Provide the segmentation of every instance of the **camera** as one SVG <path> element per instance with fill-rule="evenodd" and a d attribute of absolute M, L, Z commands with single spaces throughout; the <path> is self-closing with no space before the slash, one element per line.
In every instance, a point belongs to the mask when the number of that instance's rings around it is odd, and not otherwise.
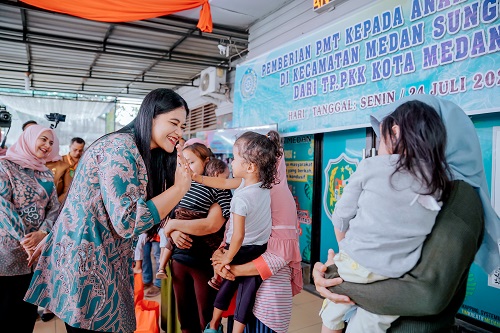
<path fill-rule="evenodd" d="M 0 106 L 0 127 L 6 127 L 10 128 L 12 120 L 12 115 L 7 111 L 5 106 Z"/>
<path fill-rule="evenodd" d="M 67 115 L 56 113 L 45 114 L 46 119 L 52 122 L 55 122 L 55 124 L 51 124 L 50 127 L 51 129 L 55 129 L 57 126 L 59 122 L 65 122 L 66 116 Z"/>
<path fill-rule="evenodd" d="M 67 116 L 62 114 L 56 113 L 45 114 L 46 119 L 53 122 L 65 122 L 66 117 Z"/>

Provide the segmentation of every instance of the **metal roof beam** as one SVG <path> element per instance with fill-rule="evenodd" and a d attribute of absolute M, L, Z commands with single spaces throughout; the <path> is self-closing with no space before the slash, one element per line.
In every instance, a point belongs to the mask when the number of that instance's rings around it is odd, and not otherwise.
<path fill-rule="evenodd" d="M 103 39 L 102 45 L 102 49 L 105 50 L 106 50 L 107 42 L 112 33 L 115 28 L 115 24 L 110 24 L 107 30 Z"/>
<path fill-rule="evenodd" d="M 105 51 L 106 51 L 106 47 L 107 41 L 111 35 L 114 29 L 114 24 L 110 24 L 106 32 L 102 42 L 102 50 Z M 92 76 L 93 72 L 93 68 L 99 59 L 101 55 L 101 53 L 97 53 L 99 54 L 96 54 L 92 63 L 89 67 L 88 74 L 90 76 Z M 82 84 L 83 86 L 83 81 Z"/>
<path fill-rule="evenodd" d="M 45 68 L 49 70 L 55 69 L 63 71 L 75 71 L 84 73 L 88 73 L 88 69 L 84 68 L 63 67 L 58 65 L 46 65 L 34 64 L 34 67 L 39 68 Z M 133 76 L 138 74 L 136 73 L 124 72 L 120 72 L 120 68 L 115 71 L 106 71 L 97 69 L 93 69 L 91 78 L 95 77 L 92 75 L 111 75 L 115 74 Z M 0 60 L 0 70 L 1 71 L 5 69 L 1 65 L 4 64 L 22 66 L 27 66 L 27 64 L 23 62 L 15 62 Z M 169 75 L 169 80 L 170 79 L 184 81 L 191 79 L 187 77 L 179 77 L 175 78 Z M 150 76 L 157 76 L 162 74 L 161 71 L 160 73 Z M 168 75 L 166 72 L 165 75 Z"/>
<path fill-rule="evenodd" d="M 219 42 L 221 38 L 219 37 L 214 37 L 204 34 L 190 34 L 187 32 L 183 32 L 162 28 L 165 26 L 160 24 L 161 28 L 154 27 L 148 26 L 132 23 L 124 22 L 117 25 L 129 27 L 136 29 L 151 31 L 170 34 L 180 36 L 188 36 L 192 38 L 211 41 Z M 226 33 L 222 32 L 217 34 L 222 35 L 227 39 L 231 38 L 234 42 L 236 44 L 240 46 L 247 47 L 248 45 L 248 40 L 244 38 Z M 182 28 L 187 30 L 190 28 Z M 147 21 L 145 21 L 153 23 L 155 22 Z M 194 30 L 199 31 L 197 28 Z"/>
<path fill-rule="evenodd" d="M 188 38 L 188 35 L 182 37 L 178 40 L 176 42 L 162 58 L 168 55 L 170 59 L 174 49 L 178 46 L 185 40 Z M 143 72 L 141 76 L 142 82 L 144 82 L 145 75 L 161 61 L 161 59 L 158 59 L 157 61 L 152 64 L 145 70 Z M 189 35 L 190 35 L 197 29 L 191 29 L 189 33 Z M 131 83 L 130 82 L 127 86 L 127 90 L 128 88 Z M 139 76 L 138 75 L 135 79 L 139 78 Z"/>
<path fill-rule="evenodd" d="M 61 36 L 45 33 L 38 32 L 36 33 L 30 32 L 24 41 L 28 43 L 33 43 L 36 41 L 31 41 L 29 37 L 38 38 L 44 40 L 48 38 L 52 39 L 55 42 L 62 42 L 77 46 L 81 49 L 83 48 L 81 44 L 89 45 L 85 48 L 94 52 L 98 52 L 109 53 L 108 49 L 111 47 L 114 48 L 120 48 L 124 50 L 130 50 L 130 52 L 149 54 L 152 52 L 159 53 L 170 52 L 167 50 L 155 49 L 143 47 L 126 45 L 117 43 L 106 43 L 106 48 L 100 50 L 102 43 L 82 38 Z M 174 51 L 171 55 L 174 57 L 176 56 L 183 57 L 189 57 L 201 59 L 207 59 L 220 62 L 227 61 L 227 58 L 218 56 L 207 56 L 198 54 Z M 17 33 L 22 36 L 23 31 L 5 27 L 0 27 L 0 33 L 4 31 Z M 130 53 L 126 53 L 126 57 L 130 55 Z M 47 44 L 51 46 L 56 46 L 53 44 Z M 11 35 L 4 34 L 11 38 Z"/>
<path fill-rule="evenodd" d="M 27 42 L 28 28 L 28 23 L 27 14 L 25 9 L 21 9 L 20 13 L 21 15 L 23 31 L 22 30 L 23 37 L 23 41 Z M 31 59 L 31 52 L 29 43 L 27 43 L 26 46 L 26 51 L 28 63 L 28 72 L 30 71 Z"/>
<path fill-rule="evenodd" d="M 191 35 L 197 30 L 195 29 L 191 29 L 187 35 L 182 37 L 175 42 L 170 48 L 168 52 L 170 54 L 183 42 Z"/>
<path fill-rule="evenodd" d="M 120 92 L 119 93 L 113 92 L 107 92 L 100 90 L 88 90 L 84 91 L 63 89 L 51 89 L 51 92 L 56 91 L 59 93 L 67 93 L 71 94 L 87 96 L 87 94 L 91 98 L 97 95 L 104 97 L 117 97 L 121 96 L 126 97 L 132 97 L 143 98 L 150 90 L 145 90 L 137 89 L 128 95 Z M 47 90 L 39 89 L 41 90 L 31 90 L 31 96 L 21 95 L 21 97 L 37 97 L 42 98 L 65 99 L 72 99 L 73 98 L 68 97 L 53 97 L 41 95 L 35 92 L 43 92 Z M 23 86 L 17 86 L 5 85 L 4 88 L 15 89 L 19 89 Z M 1 95 L 6 95 L 4 92 L 0 92 Z M 113 101 L 101 101 L 104 102 L 115 102 Z M 76 95 L 73 99 L 78 99 Z M 11 93 L 7 95 L 12 95 Z"/>
<path fill-rule="evenodd" d="M 29 81 L 30 80 L 30 85 L 31 87 L 34 83 L 34 79 L 32 75 L 31 79 L 30 79 L 32 59 L 31 50 L 29 43 L 27 43 L 28 29 L 28 24 L 27 13 L 25 9 L 20 9 L 23 31 L 23 41 L 27 42 L 26 43 L 25 45 L 26 49 L 26 55 L 28 64 L 27 66 L 27 70 L 25 74 Z"/>
<path fill-rule="evenodd" d="M 61 77 L 75 78 L 79 79 L 82 78 L 87 86 L 87 79 L 108 81 L 125 82 L 129 80 L 126 80 L 113 78 L 97 77 L 84 76 L 65 74 L 58 74 L 47 72 L 36 71 L 31 74 L 52 76 Z M 199 87 L 192 83 L 190 84 L 183 83 L 177 82 L 152 81 L 134 81 L 129 82 L 129 85 L 133 83 L 143 83 L 150 84 L 165 85 L 165 84 L 169 85 L 190 86 L 195 87 Z M 6 69 L 1 71 L 7 72 L 22 73 L 22 71 Z M 56 82 L 54 81 L 49 81 L 45 80 L 40 82 Z M 77 85 L 80 83 L 68 83 Z M 181 80 L 184 81 L 190 81 L 188 80 Z M 122 87 L 116 87 L 119 88 L 124 88 Z"/>
<path fill-rule="evenodd" d="M 160 59 L 160 62 L 170 62 L 186 64 L 200 66 L 217 66 L 227 68 L 230 66 L 226 63 L 214 62 L 210 62 L 208 58 L 206 62 L 200 61 L 195 61 L 173 58 L 156 57 L 144 55 L 132 54 L 126 54 L 115 52 L 106 51 L 98 50 L 93 50 L 85 48 L 81 48 L 69 46 L 46 43 L 30 41 L 29 43 L 32 45 L 36 45 L 51 48 L 65 49 L 73 51 L 85 52 L 90 53 L 104 53 L 104 54 L 117 56 L 150 60 L 156 60 Z M 0 37 L 0 41 L 7 41 L 17 43 L 28 43 L 21 40 L 10 38 L 4 38 Z"/>
<path fill-rule="evenodd" d="M 213 24 L 213 30 L 228 32 L 245 36 L 248 38 L 248 33 L 247 29 L 239 29 L 232 27 L 219 24 Z M 191 24 L 195 26 L 199 23 L 197 22 L 199 21 L 191 19 L 182 17 L 175 15 L 169 15 L 165 16 L 162 16 L 157 19 L 159 19 L 167 21 L 171 21 Z"/>

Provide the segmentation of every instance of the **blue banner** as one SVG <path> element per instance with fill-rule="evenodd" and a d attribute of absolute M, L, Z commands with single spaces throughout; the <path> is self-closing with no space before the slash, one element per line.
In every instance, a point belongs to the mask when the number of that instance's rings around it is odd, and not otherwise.
<path fill-rule="evenodd" d="M 287 181 L 294 197 L 296 203 L 298 219 L 299 241 L 302 261 L 310 263 L 311 247 L 312 207 L 313 185 L 314 157 L 314 139 L 313 135 L 303 135 L 305 136 L 289 137 L 285 138 L 284 143 L 284 151 L 287 170 Z"/>
<path fill-rule="evenodd" d="M 467 285 L 467 290 L 466 297 L 459 313 L 500 329 L 500 309 L 499 305 L 500 295 L 500 267 L 491 274 L 488 275 L 474 263 L 470 270 Z M 493 182 L 493 164 L 494 159 L 499 152 L 493 150 L 494 131 L 493 130 L 496 126 L 500 126 L 500 114 L 486 115 L 476 116 L 472 118 L 478 135 L 482 153 L 484 167 L 488 184 L 496 185 Z"/>
<path fill-rule="evenodd" d="M 233 120 L 236 126 L 249 126 L 278 123 L 280 132 L 286 135 L 321 132 L 366 126 L 369 122 L 369 115 L 381 107 L 405 96 L 420 93 L 432 94 L 452 100 L 470 114 L 494 112 L 500 110 L 500 99 L 495 97 L 499 93 L 500 77 L 500 45 L 499 0 L 387 0 L 380 1 L 328 26 L 238 66 L 236 74 Z"/>
<path fill-rule="evenodd" d="M 332 132 L 324 134 L 323 143 L 322 170 L 320 171 L 323 175 L 322 185 L 321 189 L 322 193 L 321 228 L 320 251 L 320 261 L 325 262 L 327 258 L 328 249 L 332 248 L 336 252 L 338 252 L 338 245 L 335 234 L 333 225 L 331 221 L 331 216 L 337 200 L 341 197 L 345 183 L 356 169 L 358 164 L 363 158 L 363 149 L 366 148 L 366 129 L 356 129 L 356 130 Z"/>

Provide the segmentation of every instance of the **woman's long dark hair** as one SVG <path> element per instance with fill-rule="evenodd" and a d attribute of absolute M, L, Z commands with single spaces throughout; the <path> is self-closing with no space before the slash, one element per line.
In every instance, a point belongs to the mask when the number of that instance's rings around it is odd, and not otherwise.
<path fill-rule="evenodd" d="M 405 170 L 421 181 L 428 189 L 428 193 L 421 194 L 435 194 L 440 193 L 439 200 L 446 200 L 451 190 L 452 183 L 450 179 L 451 172 L 446 160 L 445 151 L 447 139 L 447 133 L 443 122 L 436 110 L 427 104 L 415 100 L 404 103 L 382 121 L 381 128 L 381 136 L 385 137 L 389 149 L 392 149 L 392 154 L 400 154 L 395 172 Z M 399 137 L 397 137 L 392 128 L 395 125 L 399 126 Z"/>
<path fill-rule="evenodd" d="M 137 116 L 132 122 L 117 132 L 130 133 L 134 135 L 135 142 L 142 157 L 146 167 L 148 179 L 147 190 L 147 200 L 148 200 L 158 195 L 173 185 L 175 176 L 177 153 L 175 149 L 171 154 L 160 148 L 151 149 L 152 128 L 153 120 L 156 116 L 172 111 L 179 108 L 184 108 L 189 115 L 189 109 L 185 100 L 178 94 L 170 89 L 160 88 L 152 91 L 145 97 L 142 103 Z M 152 228 L 151 231 L 158 228 Z"/>

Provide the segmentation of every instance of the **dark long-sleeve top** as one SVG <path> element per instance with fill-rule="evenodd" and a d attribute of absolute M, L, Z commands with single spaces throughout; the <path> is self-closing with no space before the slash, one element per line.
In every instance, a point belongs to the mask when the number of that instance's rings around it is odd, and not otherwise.
<path fill-rule="evenodd" d="M 481 202 L 475 190 L 469 185 L 462 181 L 455 181 L 452 193 L 437 218 L 436 223 L 432 232 L 424 244 L 420 260 L 412 270 L 399 279 L 391 279 L 368 284 L 358 284 L 345 282 L 330 289 L 332 292 L 348 296 L 361 307 L 371 312 L 378 314 L 403 316 L 393 324 L 388 332 L 441 332 L 453 325 L 454 317 L 464 300 L 469 269 L 482 240 L 484 225 L 483 211 Z M 332 273 L 328 273 L 327 277 L 333 277 Z"/>
<path fill-rule="evenodd" d="M 189 190 L 180 202 L 178 207 L 188 209 L 206 216 L 212 204 L 217 203 L 220 205 L 223 217 L 227 220 L 230 214 L 230 206 L 232 195 L 231 191 L 211 188 L 193 181 Z M 216 239 L 220 243 L 223 238 L 225 227 L 225 222 L 220 230 L 213 234 L 202 236 L 190 236 L 193 240 L 192 246 L 188 249 L 182 249 L 174 247 L 173 259 L 191 267 L 211 267 L 211 263 L 210 258 L 213 252 L 209 245 L 210 238 Z"/>

